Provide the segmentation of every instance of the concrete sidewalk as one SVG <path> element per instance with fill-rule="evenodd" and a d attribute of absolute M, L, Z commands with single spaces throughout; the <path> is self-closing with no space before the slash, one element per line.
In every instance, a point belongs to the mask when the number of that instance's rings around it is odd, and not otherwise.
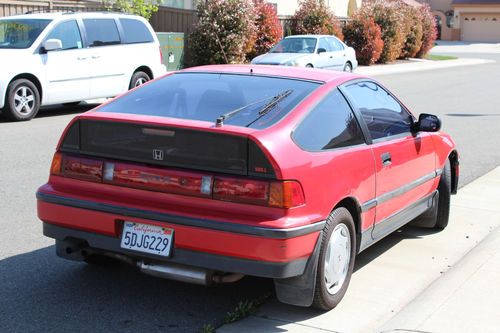
<path fill-rule="evenodd" d="M 402 62 L 393 64 L 378 64 L 370 66 L 359 66 L 354 72 L 358 74 L 370 76 L 377 75 L 383 75 L 430 70 L 435 70 L 447 68 L 467 66 L 487 64 L 496 62 L 492 60 L 469 58 L 458 58 L 460 59 L 438 61 L 422 59 L 411 59 L 406 62 Z"/>
<path fill-rule="evenodd" d="M 221 327 L 216 331 L 221 333 L 300 332 L 309 333 L 318 332 L 385 332 L 415 330 L 437 333 L 459 332 L 498 332 L 500 323 L 500 227 L 500 167 L 460 189 L 452 199 L 452 207 L 449 226 L 446 230 L 438 233 L 413 227 L 406 227 L 381 241 L 358 256 L 353 277 L 346 296 L 337 308 L 328 312 L 322 312 L 307 308 L 302 308 L 285 305 L 274 300 L 267 303 L 254 315 L 239 322 Z"/>

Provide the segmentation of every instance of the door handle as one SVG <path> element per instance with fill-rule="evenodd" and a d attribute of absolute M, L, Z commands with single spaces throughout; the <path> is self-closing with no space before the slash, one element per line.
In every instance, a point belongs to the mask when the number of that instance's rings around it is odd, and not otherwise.
<path fill-rule="evenodd" d="M 101 57 L 97 55 L 93 55 L 92 58 L 93 59 L 97 59 Z"/>
<path fill-rule="evenodd" d="M 383 166 L 388 166 L 393 163 L 392 162 L 390 153 L 386 152 L 386 153 L 381 154 L 381 157 Z"/>
<path fill-rule="evenodd" d="M 85 60 L 88 58 L 86 57 L 77 57 L 77 60 L 81 60 L 79 61 Z"/>

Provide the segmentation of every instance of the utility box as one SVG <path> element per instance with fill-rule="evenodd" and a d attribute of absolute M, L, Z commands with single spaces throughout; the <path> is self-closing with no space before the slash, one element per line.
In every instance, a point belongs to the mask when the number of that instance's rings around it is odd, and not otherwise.
<path fill-rule="evenodd" d="M 173 71 L 178 70 L 183 68 L 184 58 L 184 50 L 185 42 L 184 33 L 172 32 L 156 32 L 160 45 L 162 53 L 162 62 L 166 67 L 168 71 Z"/>

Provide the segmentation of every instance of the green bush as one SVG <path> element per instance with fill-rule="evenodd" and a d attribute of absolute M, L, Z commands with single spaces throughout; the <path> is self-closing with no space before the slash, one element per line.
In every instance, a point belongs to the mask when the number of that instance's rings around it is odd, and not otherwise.
<path fill-rule="evenodd" d="M 408 32 L 402 49 L 400 54 L 400 58 L 414 58 L 417 54 L 421 48 L 423 40 L 423 33 L 422 14 L 420 9 L 416 7 L 412 6 L 405 6 L 404 10 L 405 20 L 407 27 Z"/>
<path fill-rule="evenodd" d="M 268 52 L 271 47 L 281 40 L 283 33 L 282 27 L 275 10 L 273 6 L 264 0 L 254 0 L 255 10 L 257 15 L 255 20 L 256 32 L 256 36 L 253 49 L 247 54 L 247 59 L 251 59 L 261 54 Z"/>
<path fill-rule="evenodd" d="M 398 1 L 384 0 L 368 0 L 363 2 L 363 5 L 357 13 L 362 16 L 369 17 L 373 17 L 375 23 L 379 25 L 381 30 L 381 37 L 384 43 L 384 47 L 381 55 L 378 61 L 382 63 L 392 62 L 399 57 L 407 35 L 408 35 L 409 26 L 405 22 L 405 17 L 402 3 Z"/>
<path fill-rule="evenodd" d="M 381 37 L 381 31 L 380 26 L 377 25 L 372 17 L 363 16 L 358 13 L 353 16 L 343 30 L 344 40 L 346 44 L 354 48 L 356 52 L 356 57 L 360 65 L 370 65 L 375 63 L 379 59 L 383 49 L 384 43 Z"/>
<path fill-rule="evenodd" d="M 199 20 L 189 38 L 189 47 L 192 65 L 235 63 L 241 63 L 245 61 L 246 54 L 252 50 L 255 42 L 256 30 L 254 22 L 256 18 L 253 1 L 251 0 L 209 0 L 205 1 L 199 1 L 197 7 Z"/>
<path fill-rule="evenodd" d="M 301 0 L 299 3 L 299 7 L 292 18 L 291 29 L 292 34 L 321 34 L 334 35 L 343 40 L 342 30 L 340 22 L 323 0 Z"/>
<path fill-rule="evenodd" d="M 436 24 L 434 16 L 431 11 L 430 7 L 426 4 L 420 8 L 420 13 L 421 13 L 423 33 L 422 44 L 419 50 L 416 55 L 416 57 L 421 58 L 425 57 L 425 56 L 430 50 L 434 45 L 434 43 L 437 38 L 437 33 Z"/>

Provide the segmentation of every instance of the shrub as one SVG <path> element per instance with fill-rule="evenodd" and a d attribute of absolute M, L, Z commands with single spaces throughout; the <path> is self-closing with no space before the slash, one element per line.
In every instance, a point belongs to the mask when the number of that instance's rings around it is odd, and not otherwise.
<path fill-rule="evenodd" d="M 268 52 L 270 48 L 276 44 L 282 37 L 283 33 L 282 27 L 274 7 L 270 4 L 263 0 L 254 0 L 256 15 L 256 19 L 255 23 L 256 29 L 256 33 L 254 47 L 247 55 L 247 59 L 251 59 L 261 54 Z"/>
<path fill-rule="evenodd" d="M 405 40 L 400 54 L 400 58 L 414 58 L 417 54 L 421 48 L 423 40 L 423 33 L 422 14 L 420 9 L 416 7 L 412 6 L 405 6 L 405 8 L 403 9 L 408 32 Z"/>
<path fill-rule="evenodd" d="M 239 63 L 244 62 L 246 54 L 253 48 L 256 32 L 254 23 L 255 19 L 254 5 L 252 0 L 209 0 L 207 1 L 199 1 L 197 7 L 199 20 L 189 38 L 189 47 L 192 65 L 231 63 Z"/>
<path fill-rule="evenodd" d="M 379 25 L 381 30 L 381 37 L 384 43 L 383 50 L 378 62 L 385 63 L 396 60 L 399 56 L 408 32 L 409 27 L 405 23 L 404 10 L 402 10 L 402 3 L 398 1 L 376 0 L 371 0 L 369 1 L 364 1 L 362 6 L 358 12 L 359 15 L 369 17 L 373 17 L 375 23 Z"/>
<path fill-rule="evenodd" d="M 437 37 L 437 33 L 436 24 L 434 16 L 431 11 L 430 7 L 426 4 L 420 8 L 422 23 L 423 33 L 422 44 L 419 51 L 417 52 L 416 57 L 423 58 L 429 51 L 432 48 Z"/>
<path fill-rule="evenodd" d="M 105 9 L 107 10 L 114 11 L 125 12 L 142 16 L 149 20 L 153 13 L 157 12 L 160 4 L 161 4 L 161 0 L 154 0 L 150 1 L 142 0 L 103 0 L 102 2 Z"/>
<path fill-rule="evenodd" d="M 301 0 L 299 3 L 299 7 L 292 18 L 291 29 L 292 34 L 325 34 L 337 36 L 339 39 L 343 39 L 342 28 L 339 20 L 335 16 L 328 6 L 326 6 L 323 0 Z"/>
<path fill-rule="evenodd" d="M 370 65 L 375 63 L 379 59 L 383 49 L 384 43 L 381 37 L 381 31 L 380 26 L 377 25 L 372 17 L 367 17 L 356 13 L 344 28 L 343 33 L 345 42 L 350 46 L 354 48 L 356 52 L 356 57 L 360 65 Z"/>

